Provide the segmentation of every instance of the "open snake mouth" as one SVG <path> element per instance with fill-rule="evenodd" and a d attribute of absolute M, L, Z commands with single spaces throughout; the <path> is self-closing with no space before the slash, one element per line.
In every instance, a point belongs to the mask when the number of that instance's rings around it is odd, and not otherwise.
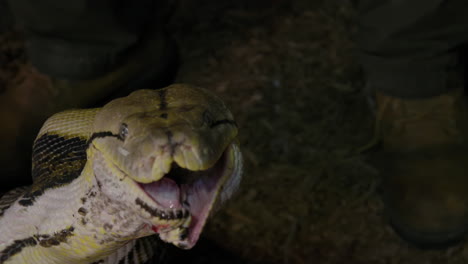
<path fill-rule="evenodd" d="M 176 163 L 172 163 L 171 169 L 164 177 L 157 181 L 148 184 L 138 183 L 145 193 L 153 199 L 161 210 L 159 210 L 159 214 L 162 218 L 173 219 L 186 217 L 188 211 L 191 216 L 191 220 L 189 225 L 185 230 L 181 230 L 179 239 L 176 237 L 164 236 L 164 232 L 159 234 L 163 240 L 178 240 L 177 245 L 184 248 L 190 248 L 197 242 L 204 225 L 213 207 L 217 197 L 224 183 L 230 175 L 230 173 L 226 173 L 229 160 L 227 151 L 225 151 L 217 163 L 212 167 L 203 171 L 192 171 L 179 167 Z M 153 226 L 153 231 L 159 231 L 159 227 Z M 173 243 L 176 241 L 167 241 Z"/>
<path fill-rule="evenodd" d="M 172 161 L 170 170 L 159 179 L 148 183 L 143 183 L 135 179 L 132 174 L 125 173 L 120 166 L 110 160 L 105 159 L 99 151 L 95 153 L 94 172 L 99 182 L 100 190 L 112 200 L 126 204 L 128 208 L 142 217 L 148 228 L 148 235 L 157 233 L 162 240 L 182 248 L 188 249 L 193 247 L 196 243 L 210 214 L 233 194 L 240 182 L 242 170 L 242 157 L 237 143 L 231 143 L 213 166 L 205 170 L 195 171 L 182 168 L 174 161 Z"/>
<path fill-rule="evenodd" d="M 240 173 L 242 164 L 240 159 L 237 145 L 231 144 L 224 152 L 218 161 L 210 169 L 199 171 L 193 171 L 182 168 L 173 161 L 170 171 L 157 181 L 146 183 L 135 182 L 147 196 L 151 198 L 153 205 L 146 203 L 141 199 L 136 198 L 136 203 L 144 210 L 148 213 L 160 219 L 157 224 L 153 224 L 152 230 L 159 234 L 160 238 L 165 241 L 187 249 L 193 247 L 197 242 L 205 224 L 213 209 L 230 197 L 237 187 L 241 177 Z"/>

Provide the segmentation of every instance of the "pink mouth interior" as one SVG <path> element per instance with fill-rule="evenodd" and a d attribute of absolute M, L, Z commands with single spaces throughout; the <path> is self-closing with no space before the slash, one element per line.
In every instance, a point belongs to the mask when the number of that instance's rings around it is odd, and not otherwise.
<path fill-rule="evenodd" d="M 139 184 L 144 189 L 147 194 L 153 198 L 153 200 L 157 202 L 161 207 L 165 208 L 178 209 L 182 208 L 181 201 L 181 189 L 177 183 L 173 180 L 169 178 L 162 178 L 161 180 L 147 184 Z"/>
<path fill-rule="evenodd" d="M 210 169 L 203 171 L 191 171 L 179 168 L 171 170 L 168 174 L 158 181 L 147 184 L 138 183 L 142 188 L 161 208 L 168 209 L 176 209 L 187 208 L 190 212 L 192 219 L 188 232 L 188 236 L 185 240 L 181 241 L 182 246 L 187 249 L 191 248 L 196 244 L 203 229 L 205 223 L 210 213 L 213 200 L 216 199 L 216 191 L 219 187 L 226 161 L 224 153 L 220 160 Z"/>

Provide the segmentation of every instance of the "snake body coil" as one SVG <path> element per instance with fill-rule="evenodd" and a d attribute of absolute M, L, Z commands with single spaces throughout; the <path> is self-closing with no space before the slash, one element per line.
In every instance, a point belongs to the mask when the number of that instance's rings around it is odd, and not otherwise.
<path fill-rule="evenodd" d="M 239 184 L 242 172 L 242 157 L 236 140 L 237 127 L 231 114 L 220 99 L 204 89 L 178 84 L 159 90 L 139 90 L 124 98 L 117 99 L 100 108 L 81 110 L 70 110 L 55 115 L 48 119 L 36 138 L 33 149 L 33 185 L 12 190 L 0 198 L 0 264 L 109 263 L 144 263 L 158 255 L 160 240 L 188 249 L 195 245 L 206 221 L 211 212 L 230 197 Z"/>

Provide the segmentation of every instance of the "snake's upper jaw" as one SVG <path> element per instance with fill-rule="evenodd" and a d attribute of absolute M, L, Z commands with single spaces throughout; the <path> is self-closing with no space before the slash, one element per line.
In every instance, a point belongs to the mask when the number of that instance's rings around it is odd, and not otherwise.
<path fill-rule="evenodd" d="M 158 181 L 146 184 L 140 183 L 138 184 L 145 192 L 149 196 L 161 207 L 167 209 L 187 209 L 190 213 L 190 218 L 175 229 L 170 228 L 165 231 L 154 230 L 159 232 L 161 239 L 182 248 L 188 249 L 193 247 L 198 240 L 208 217 L 218 204 L 222 203 L 230 197 L 237 188 L 240 182 L 242 167 L 242 160 L 238 147 L 235 143 L 231 143 L 225 151 L 217 163 L 212 167 L 203 171 L 191 171 L 174 165 L 171 171 Z"/>

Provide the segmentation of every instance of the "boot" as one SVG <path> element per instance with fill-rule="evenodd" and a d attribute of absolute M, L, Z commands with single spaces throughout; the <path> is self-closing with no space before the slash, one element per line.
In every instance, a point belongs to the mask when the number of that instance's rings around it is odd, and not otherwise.
<path fill-rule="evenodd" d="M 161 30 L 147 37 L 129 51 L 126 57 L 110 72 L 92 80 L 67 80 L 55 78 L 41 73 L 29 63 L 22 65 L 16 76 L 0 95 L 0 161 L 0 193 L 15 187 L 31 183 L 30 174 L 30 156 L 33 141 L 43 122 L 50 116 L 55 113 L 66 109 L 91 107 L 99 105 L 113 98 L 122 96 L 134 90 L 144 88 L 153 89 L 166 86 L 172 82 L 176 74 L 178 54 L 175 42 L 167 36 Z"/>
<path fill-rule="evenodd" d="M 380 140 L 382 151 L 371 158 L 380 170 L 382 175 L 382 198 L 385 206 L 385 210 L 391 224 L 399 235 L 410 242 L 422 247 L 444 247 L 457 242 L 463 238 L 468 228 L 468 119 L 467 104 L 464 98 L 462 90 L 455 90 L 449 93 L 426 99 L 402 99 L 378 93 L 376 97 L 377 111 L 376 135 Z"/>

